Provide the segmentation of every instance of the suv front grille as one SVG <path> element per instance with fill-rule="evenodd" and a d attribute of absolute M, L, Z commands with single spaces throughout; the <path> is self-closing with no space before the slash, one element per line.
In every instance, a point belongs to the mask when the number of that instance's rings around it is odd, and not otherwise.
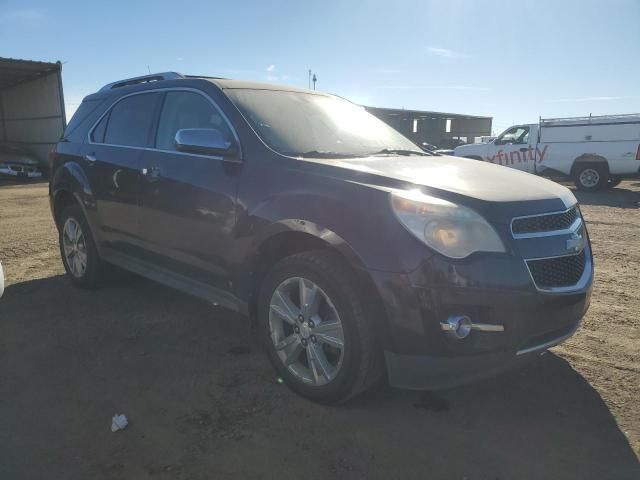
<path fill-rule="evenodd" d="M 586 249 L 583 249 L 579 254 L 575 255 L 552 258 L 547 259 L 527 260 L 526 262 L 532 277 L 537 287 L 542 290 L 550 290 L 555 288 L 570 287 L 578 284 L 584 272 L 586 264 Z"/>
<path fill-rule="evenodd" d="M 564 212 L 527 217 L 515 218 L 512 223 L 512 231 L 514 235 L 518 235 L 535 233 L 548 232 L 568 229 L 575 221 L 578 215 L 577 207 L 574 207 Z"/>

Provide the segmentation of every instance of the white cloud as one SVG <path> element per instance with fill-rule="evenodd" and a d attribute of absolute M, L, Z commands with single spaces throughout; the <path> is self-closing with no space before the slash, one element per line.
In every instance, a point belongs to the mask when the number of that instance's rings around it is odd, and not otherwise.
<path fill-rule="evenodd" d="M 266 68 L 267 73 L 268 72 L 274 72 L 276 70 L 276 66 L 274 64 L 272 64 L 270 65 Z"/>
<path fill-rule="evenodd" d="M 0 12 L 0 24 L 20 23 L 23 24 L 37 24 L 45 19 L 45 12 L 43 9 L 35 8 L 27 8 L 23 9 L 15 10 L 12 11 Z"/>
<path fill-rule="evenodd" d="M 428 48 L 428 52 L 433 55 L 445 58 L 465 57 L 466 55 L 449 49 L 438 47 L 432 46 Z"/>
<path fill-rule="evenodd" d="M 266 81 L 274 82 L 279 80 L 279 77 L 275 75 L 267 75 L 266 79 L 268 80 Z"/>
<path fill-rule="evenodd" d="M 177 57 L 176 60 L 179 61 L 183 61 L 184 59 L 184 57 Z"/>

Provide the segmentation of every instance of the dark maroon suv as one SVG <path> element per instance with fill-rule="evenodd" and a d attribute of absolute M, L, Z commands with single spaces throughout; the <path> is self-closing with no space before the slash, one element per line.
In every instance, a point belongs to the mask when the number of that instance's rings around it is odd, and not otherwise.
<path fill-rule="evenodd" d="M 114 265 L 250 316 L 256 323 L 274 367 L 292 389 L 318 402 L 340 402 L 360 393 L 385 376 L 393 386 L 414 389 L 443 388 L 508 368 L 572 336 L 588 306 L 593 275 L 592 256 L 585 225 L 572 192 L 556 183 L 497 165 L 425 153 L 409 140 L 356 105 L 332 95 L 289 87 L 167 73 L 114 82 L 85 98 L 52 155 L 50 194 L 52 211 L 59 230 L 62 259 L 69 277 L 80 287 L 96 287 Z"/>

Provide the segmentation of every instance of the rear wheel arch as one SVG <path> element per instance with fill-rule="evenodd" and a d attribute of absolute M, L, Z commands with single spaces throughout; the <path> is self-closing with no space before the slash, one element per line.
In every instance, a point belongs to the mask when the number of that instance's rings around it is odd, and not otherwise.
<path fill-rule="evenodd" d="M 91 227 L 94 227 L 90 211 L 90 205 L 95 205 L 93 190 L 85 173 L 81 166 L 77 163 L 73 161 L 68 161 L 56 169 L 50 181 L 50 189 L 53 200 L 53 214 L 57 224 L 60 214 L 65 210 L 61 206 L 65 207 L 72 203 L 77 203 L 81 208 Z"/>
<path fill-rule="evenodd" d="M 68 207 L 75 204 L 80 204 L 80 203 L 77 197 L 67 189 L 63 189 L 56 192 L 54 196 L 53 207 L 53 213 L 56 224 L 60 227 L 59 223 L 63 212 Z"/>
<path fill-rule="evenodd" d="M 578 189 L 585 191 L 594 191 L 606 188 L 610 175 L 609 165 L 607 159 L 602 156 L 594 154 L 583 154 L 576 158 L 573 163 L 570 171 L 570 175 Z M 598 180 L 597 184 L 591 185 L 584 185 L 581 181 L 581 174 L 587 170 L 591 170 L 596 172 L 593 174 L 598 176 Z"/>
<path fill-rule="evenodd" d="M 571 169 L 571 175 L 575 174 L 577 168 L 584 164 L 599 164 L 606 167 L 608 173 L 609 169 L 608 160 L 604 157 L 599 155 L 593 154 L 583 154 L 574 159 Z"/>

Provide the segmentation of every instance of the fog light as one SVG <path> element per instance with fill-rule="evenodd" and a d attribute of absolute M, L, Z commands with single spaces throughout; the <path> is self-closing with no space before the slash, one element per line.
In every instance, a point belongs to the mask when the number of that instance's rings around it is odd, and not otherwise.
<path fill-rule="evenodd" d="M 443 331 L 452 338 L 457 339 L 457 340 L 466 338 L 470 333 L 472 329 L 473 325 L 471 320 L 469 317 L 462 315 L 452 315 L 447 319 L 446 323 L 441 323 L 441 327 Z"/>

